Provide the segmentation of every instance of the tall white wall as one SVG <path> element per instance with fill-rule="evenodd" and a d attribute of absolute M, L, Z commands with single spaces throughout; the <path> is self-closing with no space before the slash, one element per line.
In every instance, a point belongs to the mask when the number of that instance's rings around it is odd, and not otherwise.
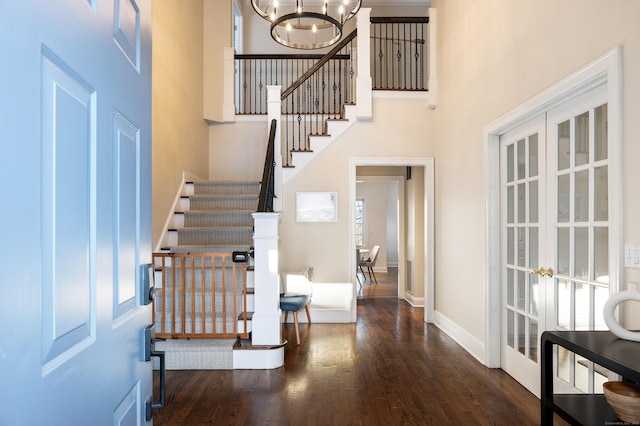
<path fill-rule="evenodd" d="M 481 342 L 485 340 L 485 238 L 485 200 L 483 176 L 483 127 L 492 121 L 617 45 L 623 45 L 624 99 L 624 224 L 625 242 L 640 242 L 640 198 L 636 197 L 636 184 L 640 179 L 640 168 L 634 163 L 640 156 L 640 145 L 637 140 L 640 130 L 640 39 L 640 1 L 612 0 L 605 2 L 590 0 L 539 0 L 534 2 L 505 0 L 432 0 L 438 14 L 438 64 L 439 86 L 435 136 L 436 227 L 436 309 Z M 640 270 L 626 268 L 624 281 L 640 281 Z"/>

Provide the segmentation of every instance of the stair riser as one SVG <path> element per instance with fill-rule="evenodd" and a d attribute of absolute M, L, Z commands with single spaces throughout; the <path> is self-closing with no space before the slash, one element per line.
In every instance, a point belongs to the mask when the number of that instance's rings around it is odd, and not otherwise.
<path fill-rule="evenodd" d="M 198 230 L 186 228 L 178 230 L 178 245 L 211 245 L 214 241 L 217 246 L 222 244 L 232 246 L 237 245 L 251 245 L 253 240 L 253 230 L 250 228 L 222 229 L 211 228 L 199 229 Z"/>
<path fill-rule="evenodd" d="M 257 195 L 260 191 L 260 184 L 256 182 L 195 182 L 193 189 L 195 194 L 234 194 L 232 195 L 242 194 Z"/>
<path fill-rule="evenodd" d="M 193 227 L 253 227 L 253 222 L 252 211 L 240 212 L 205 212 L 191 211 L 185 213 L 183 216 L 182 226 L 176 226 L 176 228 Z"/>
<path fill-rule="evenodd" d="M 228 196 L 224 197 L 206 196 L 200 196 L 196 197 L 194 196 L 189 199 L 189 211 L 202 210 L 248 210 L 257 211 L 258 198 L 254 196 L 244 197 L 232 197 Z"/>

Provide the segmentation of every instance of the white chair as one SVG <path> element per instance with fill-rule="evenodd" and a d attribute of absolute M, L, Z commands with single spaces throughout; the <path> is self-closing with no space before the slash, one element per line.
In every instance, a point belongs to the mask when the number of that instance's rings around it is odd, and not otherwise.
<path fill-rule="evenodd" d="M 358 253 L 358 266 L 364 277 L 365 273 L 363 267 L 367 268 L 369 272 L 369 281 L 371 281 L 372 274 L 376 284 L 377 284 L 377 279 L 373 270 L 380 248 L 380 246 L 374 245 L 369 255 L 368 259 L 360 260 L 359 255 L 359 250 Z"/>

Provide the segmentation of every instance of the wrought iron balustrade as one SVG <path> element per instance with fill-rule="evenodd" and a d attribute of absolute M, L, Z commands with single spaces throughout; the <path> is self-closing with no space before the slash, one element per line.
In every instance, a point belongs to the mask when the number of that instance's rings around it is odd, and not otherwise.
<path fill-rule="evenodd" d="M 372 86 L 374 90 L 427 91 L 427 33 L 428 17 L 370 17 L 371 27 L 370 33 L 371 43 L 371 66 Z"/>
<path fill-rule="evenodd" d="M 320 60 L 325 56 L 321 54 L 297 54 L 293 55 L 283 54 L 236 54 L 235 59 L 235 97 L 236 115 L 254 115 L 267 114 L 267 85 L 279 85 L 284 89 L 289 87 Z M 343 61 L 349 58 L 337 57 L 331 61 Z"/>

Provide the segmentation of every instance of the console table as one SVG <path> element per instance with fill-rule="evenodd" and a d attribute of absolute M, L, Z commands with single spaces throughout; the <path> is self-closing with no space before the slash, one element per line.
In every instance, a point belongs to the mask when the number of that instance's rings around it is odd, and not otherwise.
<path fill-rule="evenodd" d="M 622 376 L 624 380 L 640 383 L 640 343 L 620 339 L 608 331 L 545 331 L 541 338 L 542 351 L 541 368 L 541 425 L 553 425 L 553 416 L 554 412 L 570 423 L 576 425 L 583 425 L 626 424 L 618 419 L 602 394 L 553 394 L 553 346 L 558 345 L 618 374 Z"/>

